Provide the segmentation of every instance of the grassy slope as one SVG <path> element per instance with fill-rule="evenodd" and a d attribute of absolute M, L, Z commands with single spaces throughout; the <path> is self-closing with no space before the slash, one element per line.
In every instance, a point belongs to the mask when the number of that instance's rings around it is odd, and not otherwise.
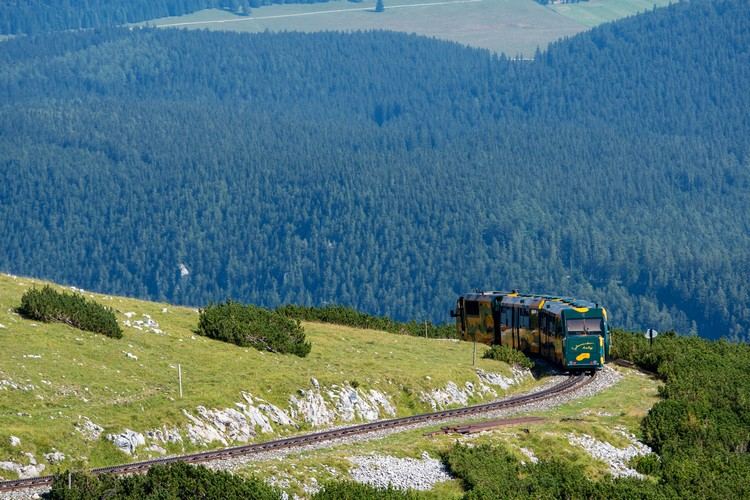
<path fill-rule="evenodd" d="M 247 391 L 286 409 L 289 396 L 301 388 L 310 388 L 310 377 L 316 377 L 322 386 L 357 381 L 362 388 L 374 388 L 388 393 L 402 414 L 429 409 L 417 400 L 420 391 L 443 386 L 449 379 L 461 385 L 466 381 L 478 381 L 471 365 L 472 344 L 417 338 L 322 324 L 304 324 L 314 349 L 307 358 L 269 354 L 192 335 L 198 319 L 197 310 L 124 298 L 94 294 L 95 299 L 115 309 L 120 322 L 126 319 L 123 313 L 149 314 L 166 334 L 160 336 L 124 326 L 124 338 L 117 340 L 77 330 L 65 325 L 37 323 L 23 319 L 13 312 L 26 288 L 42 285 L 42 281 L 0 275 L 0 378 L 36 386 L 35 391 L 0 390 L 0 459 L 26 463 L 21 452 L 33 452 L 38 460 L 53 448 L 80 459 L 80 465 L 95 466 L 124 462 L 128 458 L 103 439 L 93 443 L 85 442 L 72 426 L 83 414 L 113 433 L 128 428 L 142 432 L 166 424 L 184 427 L 187 422 L 181 409 L 194 413 L 197 405 L 227 409 L 241 399 L 240 391 Z M 511 370 L 502 363 L 480 359 L 477 366 L 509 375 Z M 176 363 L 183 365 L 184 399 L 178 399 Z M 11 435 L 20 437 L 23 445 L 13 449 L 8 442 Z M 137 361 L 126 357 L 126 351 L 138 357 Z M 0 472 L 4 478 L 12 474 Z"/>
<path fill-rule="evenodd" d="M 480 443 L 504 444 L 516 453 L 519 460 L 528 460 L 520 451 L 521 447 L 532 450 L 539 459 L 558 457 L 584 466 L 590 478 L 599 478 L 609 473 L 607 465 L 592 458 L 581 449 L 568 443 L 567 433 L 587 434 L 618 447 L 625 447 L 629 443 L 614 429 L 621 427 L 638 436 L 640 421 L 657 400 L 658 381 L 637 371 L 615 367 L 625 376 L 614 388 L 592 397 L 571 402 L 548 412 L 531 413 L 548 419 L 542 423 L 514 425 L 467 437 L 440 434 L 426 438 L 425 433 L 432 430 L 438 430 L 439 426 L 391 435 L 382 439 L 293 454 L 283 458 L 247 464 L 241 473 L 275 477 L 289 480 L 292 489 L 301 494 L 303 483 L 310 484 L 310 476 L 322 483 L 346 473 L 353 466 L 347 457 L 372 454 L 417 458 L 426 450 L 434 458 L 453 446 L 456 441 Z M 454 480 L 437 484 L 425 498 L 460 498 L 462 494 L 461 482 Z"/>
<path fill-rule="evenodd" d="M 373 12 L 375 0 L 368 0 L 358 3 L 337 1 L 318 4 L 301 4 L 275 5 L 254 9 L 251 17 L 240 17 L 221 10 L 206 10 L 184 16 L 158 19 L 141 24 L 156 25 L 177 25 L 190 29 L 230 30 L 249 32 L 278 31 L 372 30 L 383 29 L 413 33 L 440 38 L 511 55 L 531 56 L 537 47 L 544 48 L 552 41 L 575 34 L 595 25 L 629 15 L 657 6 L 669 4 L 669 0 L 592 0 L 582 3 L 545 7 L 532 0 L 462 0 L 447 4 L 450 0 L 385 0 L 386 10 L 382 13 Z M 415 4 L 432 4 L 420 6 Z"/>

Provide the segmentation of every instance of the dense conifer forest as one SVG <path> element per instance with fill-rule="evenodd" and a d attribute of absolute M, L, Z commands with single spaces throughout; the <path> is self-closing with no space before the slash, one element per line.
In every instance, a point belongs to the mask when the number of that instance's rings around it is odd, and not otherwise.
<path fill-rule="evenodd" d="M 513 60 L 450 43 L 389 32 L 245 35 L 230 33 L 111 29 L 17 37 L 0 45 L 0 271 L 43 277 L 97 290 L 197 305 L 233 299 L 271 307 L 286 303 L 317 305 L 337 303 L 398 319 L 445 321 L 457 294 L 475 288 L 510 288 L 575 295 L 607 304 L 615 325 L 696 331 L 714 337 L 746 338 L 750 320 L 750 212 L 747 208 L 750 185 L 750 3 L 741 0 L 684 2 L 608 25 L 555 44 L 531 61 Z"/>

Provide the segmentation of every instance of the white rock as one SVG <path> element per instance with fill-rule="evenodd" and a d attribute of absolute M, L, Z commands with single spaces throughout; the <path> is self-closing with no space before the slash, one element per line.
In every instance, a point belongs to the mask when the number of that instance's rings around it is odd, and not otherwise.
<path fill-rule="evenodd" d="M 160 429 L 155 429 L 146 431 L 146 436 L 151 440 L 160 442 L 164 444 L 169 443 L 177 443 L 182 442 L 182 436 L 177 428 L 170 428 L 165 425 Z"/>
<path fill-rule="evenodd" d="M 520 450 L 530 461 L 530 462 L 535 464 L 539 462 L 539 460 L 536 456 L 533 451 L 527 448 L 521 447 L 520 446 Z"/>
<path fill-rule="evenodd" d="M 5 329 L 7 328 L 6 325 L 5 325 L 1 323 L 0 324 L 0 329 Z"/>
<path fill-rule="evenodd" d="M 137 313 L 130 311 L 132 312 L 125 312 L 124 315 L 125 316 L 129 319 L 133 317 Z"/>
<path fill-rule="evenodd" d="M 314 426 L 320 426 L 329 424 L 334 421 L 336 416 L 335 412 L 329 409 L 322 395 L 316 390 L 300 390 L 300 397 L 294 395 L 290 397 L 290 413 L 293 418 L 300 418 Z"/>
<path fill-rule="evenodd" d="M 372 388 L 369 392 L 369 398 L 372 403 L 380 407 L 387 415 L 391 416 L 395 416 L 396 412 L 395 408 L 388 398 L 385 394 Z"/>
<path fill-rule="evenodd" d="M 119 434 L 109 434 L 105 437 L 110 441 L 119 449 L 129 455 L 133 455 L 135 453 L 138 446 L 145 446 L 146 442 L 144 436 L 140 433 L 128 429 L 126 429 Z"/>
<path fill-rule="evenodd" d="M 77 431 L 83 435 L 86 439 L 91 440 L 98 440 L 104 429 L 100 426 L 91 421 L 88 417 L 83 416 L 79 416 L 79 421 L 76 423 L 74 425 Z"/>
<path fill-rule="evenodd" d="M 183 413 L 191 420 L 192 424 L 188 426 L 188 434 L 191 441 L 195 444 L 207 444 L 213 441 L 219 441 L 226 445 L 231 441 L 246 442 L 256 435 L 253 427 L 243 413 L 231 408 L 222 410 L 216 409 L 208 409 L 202 406 L 197 406 L 198 417 L 194 417 L 184 410 Z"/>
<path fill-rule="evenodd" d="M 514 384 L 514 380 L 497 373 L 487 372 L 483 370 L 478 368 L 476 372 L 481 382 L 486 384 L 498 386 L 505 390 Z"/>
<path fill-rule="evenodd" d="M 0 462 L 0 469 L 15 472 L 20 479 L 25 479 L 39 476 L 45 469 L 45 464 L 37 464 L 23 465 L 8 461 L 6 462 Z"/>
<path fill-rule="evenodd" d="M 265 402 L 266 403 L 259 404 L 258 408 L 266 414 L 272 422 L 284 426 L 294 426 L 295 424 L 288 414 L 283 410 L 269 403 Z"/>
<path fill-rule="evenodd" d="M 51 464 L 55 464 L 63 462 L 65 460 L 65 456 L 63 453 L 56 450 L 52 450 L 51 452 L 44 454 L 45 459 Z"/>
<path fill-rule="evenodd" d="M 425 403 L 429 403 L 433 410 L 443 409 L 451 405 L 467 405 L 469 397 L 472 395 L 469 391 L 459 389 L 455 382 L 449 381 L 444 389 L 435 389 L 429 392 L 422 392 L 419 399 Z"/>
<path fill-rule="evenodd" d="M 10 436 L 9 440 L 11 446 L 16 447 L 20 445 L 21 443 L 21 439 L 15 436 Z"/>
<path fill-rule="evenodd" d="M 148 451 L 152 451 L 160 454 L 163 455 L 167 453 L 165 449 L 157 445 L 153 444 L 146 448 Z"/>
<path fill-rule="evenodd" d="M 260 427 L 262 433 L 273 433 L 273 429 L 270 424 L 269 419 L 257 408 L 251 404 L 238 403 L 236 404 L 247 418 L 250 425 L 254 427 Z"/>

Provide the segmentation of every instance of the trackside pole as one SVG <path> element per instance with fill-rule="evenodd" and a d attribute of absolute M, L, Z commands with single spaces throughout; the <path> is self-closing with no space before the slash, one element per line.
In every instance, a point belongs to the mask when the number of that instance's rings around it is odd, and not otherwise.
<path fill-rule="evenodd" d="M 472 365 L 475 366 L 476 364 L 476 332 L 473 337 L 473 358 Z"/>

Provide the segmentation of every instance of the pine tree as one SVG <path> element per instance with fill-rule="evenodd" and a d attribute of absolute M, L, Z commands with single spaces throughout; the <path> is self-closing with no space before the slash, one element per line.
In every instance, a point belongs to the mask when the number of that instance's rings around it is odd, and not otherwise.
<path fill-rule="evenodd" d="M 377 0 L 375 10 L 375 12 L 382 12 L 385 10 L 383 0 Z"/>

